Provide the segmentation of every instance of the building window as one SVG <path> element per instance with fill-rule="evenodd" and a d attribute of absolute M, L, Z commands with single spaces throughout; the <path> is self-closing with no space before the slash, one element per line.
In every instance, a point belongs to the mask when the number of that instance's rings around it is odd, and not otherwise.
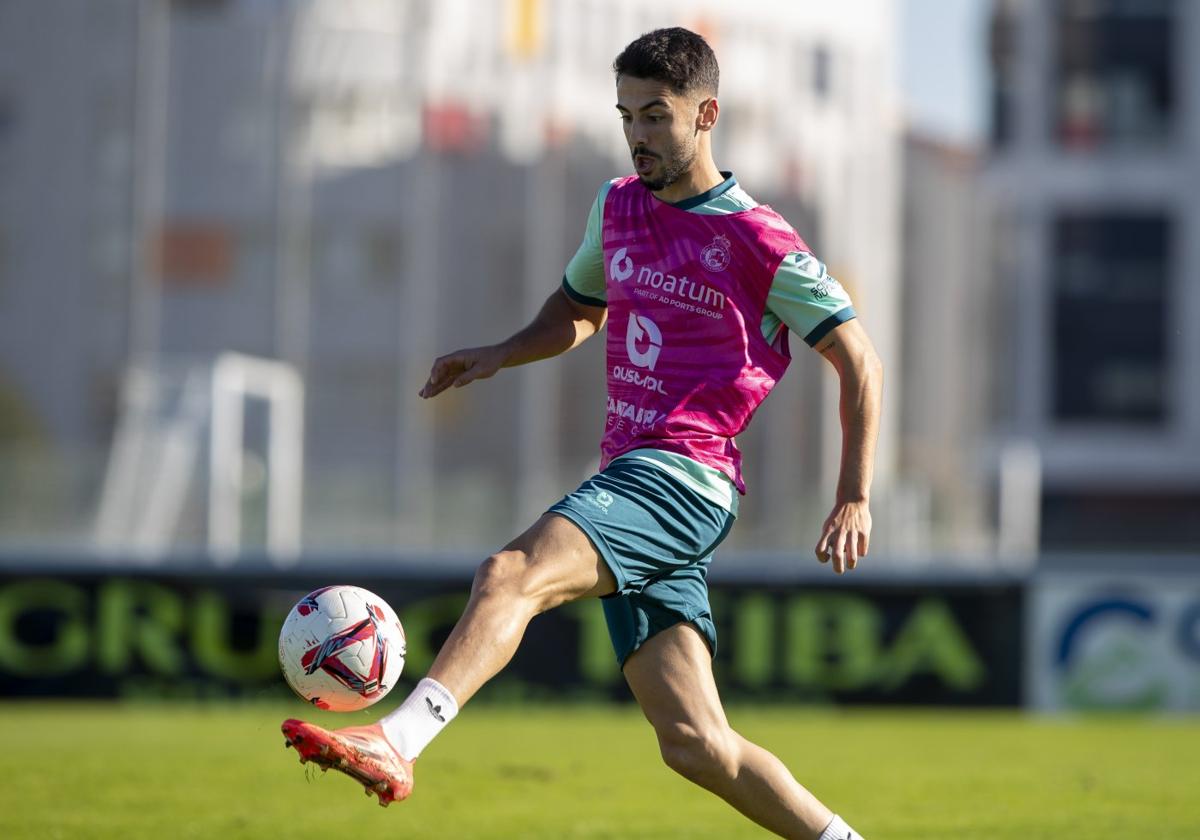
<path fill-rule="evenodd" d="M 1170 132 L 1175 110 L 1176 88 L 1171 70 L 1175 62 L 1172 32 L 1177 15 L 1174 0 L 1059 0 L 1057 20 L 1057 80 L 1053 123 L 1060 143 L 1071 149 L 1086 149 L 1111 144 L 1159 142 Z"/>
<path fill-rule="evenodd" d="M 1131 490 L 1127 487 L 1089 484 L 1085 487 L 1046 487 L 1042 502 L 1042 548 L 1051 551 L 1104 551 L 1143 552 L 1147 550 L 1192 552 L 1200 542 L 1200 519 L 1194 515 L 1200 508 L 1200 486 Z"/>
<path fill-rule="evenodd" d="M 993 148 L 1002 148 L 1013 140 L 1017 77 L 1019 62 L 1016 39 L 1017 13 L 1011 2 L 998 2 L 994 8 L 989 30 L 989 47 L 992 76 L 990 111 L 990 131 Z"/>
<path fill-rule="evenodd" d="M 236 243 L 228 225 L 218 221 L 198 221 L 168 220 L 163 226 L 156 241 L 157 269 L 161 276 L 163 286 L 179 289 L 217 288 L 228 285 L 233 275 L 236 255 Z"/>
<path fill-rule="evenodd" d="M 1169 366 L 1165 328 L 1170 272 L 1171 221 L 1162 213 L 1062 214 L 1056 221 L 1053 242 L 1053 408 L 1055 420 L 1063 422 L 1147 424 L 1158 425 L 1166 422 Z"/>
<path fill-rule="evenodd" d="M 403 250 L 400 232 L 390 228 L 351 228 L 339 227 L 320 230 L 314 234 L 314 265 L 320 282 L 329 289 L 355 294 L 371 289 L 384 290 L 394 288 L 403 271 Z"/>
<path fill-rule="evenodd" d="M 15 108 L 12 98 L 0 89 L 0 143 L 6 142 L 16 125 Z"/>
<path fill-rule="evenodd" d="M 225 6 L 229 5 L 229 0 L 175 0 L 175 4 L 180 7 L 183 12 L 199 13 L 208 14 L 223 11 Z"/>
<path fill-rule="evenodd" d="M 832 58 L 829 48 L 824 45 L 818 45 L 812 51 L 812 86 L 813 92 L 819 101 L 823 101 L 829 98 L 832 88 Z"/>
<path fill-rule="evenodd" d="M 0 227 L 0 299 L 2 301 L 6 290 L 9 258 L 9 248 L 4 229 Z"/>
<path fill-rule="evenodd" d="M 0 183 L 5 180 L 8 174 L 9 162 L 13 159 L 10 153 L 10 141 L 15 137 L 16 119 L 16 112 L 14 100 L 0 87 Z"/>

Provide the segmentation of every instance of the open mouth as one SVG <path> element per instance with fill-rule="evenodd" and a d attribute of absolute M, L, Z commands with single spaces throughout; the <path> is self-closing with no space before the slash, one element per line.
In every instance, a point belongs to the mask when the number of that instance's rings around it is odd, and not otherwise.
<path fill-rule="evenodd" d="M 640 154 L 634 156 L 634 160 L 635 171 L 640 175 L 644 175 L 650 172 L 656 164 L 657 160 L 655 156 Z"/>

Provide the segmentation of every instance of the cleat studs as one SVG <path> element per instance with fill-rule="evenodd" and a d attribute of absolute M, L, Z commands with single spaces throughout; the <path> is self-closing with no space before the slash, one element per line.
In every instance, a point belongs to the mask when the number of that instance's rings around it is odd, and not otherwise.
<path fill-rule="evenodd" d="M 372 791 L 368 788 L 364 787 L 364 794 L 368 797 L 372 795 Z"/>
<path fill-rule="evenodd" d="M 339 758 L 337 762 L 338 769 L 344 769 L 349 766 L 349 762 L 344 758 Z"/>

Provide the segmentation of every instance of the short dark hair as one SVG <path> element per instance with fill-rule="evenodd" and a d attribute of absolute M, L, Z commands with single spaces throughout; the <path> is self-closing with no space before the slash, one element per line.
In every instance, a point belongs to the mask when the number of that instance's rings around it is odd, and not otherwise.
<path fill-rule="evenodd" d="M 719 70 L 715 55 L 703 37 L 689 30 L 679 27 L 656 29 L 641 36 L 629 44 L 613 61 L 613 70 L 618 79 L 623 75 L 656 80 L 667 84 L 675 93 L 680 94 L 699 90 L 714 95 L 718 94 Z"/>

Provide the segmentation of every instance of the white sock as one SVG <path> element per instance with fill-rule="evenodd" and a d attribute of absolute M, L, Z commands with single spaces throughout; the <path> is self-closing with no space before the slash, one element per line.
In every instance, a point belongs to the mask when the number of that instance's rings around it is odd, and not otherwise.
<path fill-rule="evenodd" d="M 865 840 L 862 836 L 850 828 L 844 820 L 835 814 L 830 823 L 826 827 L 817 840 Z"/>
<path fill-rule="evenodd" d="M 458 713 L 458 705 L 454 698 L 444 686 L 431 678 L 423 678 L 400 707 L 379 721 L 389 742 L 404 759 L 414 760 L 420 753 Z"/>

